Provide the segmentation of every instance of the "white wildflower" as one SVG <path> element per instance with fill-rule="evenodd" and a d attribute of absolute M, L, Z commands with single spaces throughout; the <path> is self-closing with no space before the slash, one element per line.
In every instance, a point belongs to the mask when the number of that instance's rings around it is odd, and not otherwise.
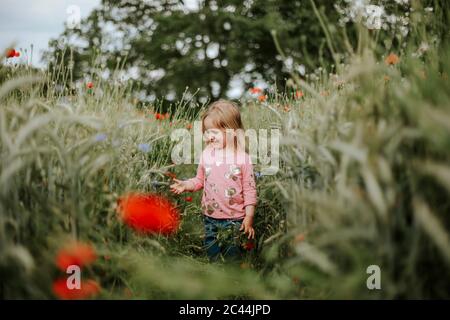
<path fill-rule="evenodd" d="M 374 5 L 369 5 L 365 8 L 366 20 L 366 26 L 371 29 L 380 29 L 382 25 L 383 21 L 384 8 L 380 6 Z"/>

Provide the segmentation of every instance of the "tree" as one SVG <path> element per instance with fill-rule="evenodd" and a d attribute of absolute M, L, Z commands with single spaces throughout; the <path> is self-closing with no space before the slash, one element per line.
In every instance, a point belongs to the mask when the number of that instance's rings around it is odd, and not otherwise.
<path fill-rule="evenodd" d="M 284 88 L 289 69 L 293 66 L 302 64 L 311 69 L 332 59 L 327 49 L 324 34 L 312 9 L 310 1 L 290 0 L 205 0 L 200 2 L 197 10 L 188 10 L 182 0 L 138 1 L 123 1 L 103 0 L 100 7 L 92 12 L 82 23 L 81 29 L 66 29 L 60 37 L 50 43 L 51 50 L 45 55 L 49 64 L 56 60 L 56 52 L 61 56 L 68 40 L 79 45 L 71 44 L 74 70 L 73 77 L 78 79 L 93 71 L 93 60 L 104 73 L 117 67 L 117 57 L 127 58 L 122 67 L 132 73 L 140 89 L 135 92 L 149 98 L 164 98 L 169 101 L 180 99 L 186 91 L 189 98 L 199 89 L 193 100 L 202 101 L 224 97 L 233 79 L 241 79 L 243 89 L 248 89 L 257 78 L 274 84 L 280 89 Z M 277 50 L 271 34 L 272 29 L 276 31 L 281 45 L 289 59 L 288 64 L 284 63 Z M 318 2 L 330 20 L 338 20 L 331 2 L 322 0 Z M 63 58 L 67 63 L 70 57 L 67 53 Z"/>

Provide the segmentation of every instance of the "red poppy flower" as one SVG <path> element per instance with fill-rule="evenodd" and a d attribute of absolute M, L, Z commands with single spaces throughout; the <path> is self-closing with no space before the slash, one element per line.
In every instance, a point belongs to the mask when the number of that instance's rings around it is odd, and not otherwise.
<path fill-rule="evenodd" d="M 190 202 L 192 202 L 193 198 L 191 196 L 187 196 L 186 198 L 185 196 L 185 201 Z"/>
<path fill-rule="evenodd" d="M 16 56 L 16 51 L 13 49 L 8 49 L 6 56 L 7 58 L 11 58 Z"/>
<path fill-rule="evenodd" d="M 78 242 L 72 242 L 64 247 L 57 253 L 55 261 L 56 264 L 59 269 L 65 272 L 70 265 L 76 265 L 80 267 L 90 264 L 95 261 L 97 257 L 94 248 L 90 244 Z"/>
<path fill-rule="evenodd" d="M 247 263 L 244 262 L 240 264 L 240 268 L 243 269 L 249 269 L 250 267 L 251 266 Z"/>
<path fill-rule="evenodd" d="M 172 179 L 176 179 L 176 177 L 177 177 L 175 173 L 168 171 L 164 173 L 164 175 Z"/>
<path fill-rule="evenodd" d="M 305 240 L 305 234 L 301 233 L 301 234 L 296 235 L 294 239 L 294 242 L 299 243 L 297 242 L 301 242 Z"/>
<path fill-rule="evenodd" d="M 128 288 L 124 288 L 123 291 L 123 293 L 127 298 L 131 298 L 133 296 L 133 292 Z"/>
<path fill-rule="evenodd" d="M 400 59 L 399 58 L 396 54 L 392 53 L 390 53 L 385 59 L 385 63 L 388 65 L 394 65 L 398 63 Z"/>
<path fill-rule="evenodd" d="M 67 278 L 61 278 L 54 281 L 53 286 L 53 291 L 56 296 L 60 299 L 68 300 L 81 299 L 85 299 L 90 298 L 98 294 L 101 290 L 100 286 L 97 282 L 93 280 L 81 281 L 79 290 L 75 288 L 70 290 L 67 285 Z"/>
<path fill-rule="evenodd" d="M 93 88 L 93 83 L 92 82 L 88 82 L 87 84 L 87 88 L 89 89 Z"/>
<path fill-rule="evenodd" d="M 295 92 L 295 98 L 298 99 L 302 98 L 304 95 L 302 91 L 298 90 Z"/>
<path fill-rule="evenodd" d="M 168 235 L 175 232 L 179 225 L 179 215 L 176 209 L 169 200 L 161 196 L 153 194 L 145 194 L 131 193 L 119 199 L 119 212 L 123 221 L 132 228 L 141 233 L 159 233 Z"/>
<path fill-rule="evenodd" d="M 262 92 L 262 89 L 257 87 L 253 87 L 255 88 L 250 88 L 250 92 L 253 94 L 258 94 Z"/>
<path fill-rule="evenodd" d="M 192 128 L 192 124 L 190 123 L 189 122 L 186 126 L 187 129 L 191 129 Z"/>
<path fill-rule="evenodd" d="M 249 251 L 255 248 L 255 243 L 253 241 L 249 241 L 245 243 L 244 242 L 243 248 L 244 246 L 244 249 Z"/>
<path fill-rule="evenodd" d="M 262 102 L 266 101 L 267 97 L 266 95 L 260 95 L 258 98 L 259 101 Z"/>
<path fill-rule="evenodd" d="M 20 52 L 16 51 L 15 50 L 15 55 L 13 56 L 18 57 L 20 56 Z"/>
<path fill-rule="evenodd" d="M 159 120 L 163 119 L 163 115 L 159 113 L 155 113 L 155 117 L 158 121 Z"/>

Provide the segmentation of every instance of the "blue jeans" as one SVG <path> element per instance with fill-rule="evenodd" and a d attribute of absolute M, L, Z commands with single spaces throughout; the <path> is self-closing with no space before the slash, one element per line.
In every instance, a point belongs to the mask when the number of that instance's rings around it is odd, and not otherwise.
<path fill-rule="evenodd" d="M 229 219 L 217 219 L 206 216 L 204 217 L 205 229 L 205 247 L 210 261 L 217 261 L 220 257 L 221 254 L 225 260 L 237 260 L 242 257 L 242 251 L 239 244 L 239 229 L 241 226 L 243 219 L 239 220 Z"/>

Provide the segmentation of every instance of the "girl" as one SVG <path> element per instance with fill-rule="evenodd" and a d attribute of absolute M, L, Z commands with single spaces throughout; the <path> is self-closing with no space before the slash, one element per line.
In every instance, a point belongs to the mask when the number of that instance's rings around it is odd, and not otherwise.
<path fill-rule="evenodd" d="M 237 258 L 240 254 L 240 246 L 235 244 L 229 244 L 223 247 L 219 243 L 218 235 L 228 233 L 233 235 L 233 242 L 237 241 L 239 231 L 243 230 L 248 239 L 254 239 L 255 233 L 253 226 L 255 207 L 257 202 L 256 185 L 250 156 L 244 151 L 244 142 L 243 127 L 239 110 L 237 105 L 230 101 L 220 100 L 211 104 L 202 117 L 202 126 L 203 136 L 206 140 L 207 145 L 201 156 L 196 177 L 184 181 L 173 179 L 175 183 L 170 186 L 172 191 L 177 194 L 187 191 L 196 191 L 203 188 L 202 205 L 205 227 L 205 244 L 208 256 L 212 262 L 217 260 L 221 254 L 226 258 Z"/>

